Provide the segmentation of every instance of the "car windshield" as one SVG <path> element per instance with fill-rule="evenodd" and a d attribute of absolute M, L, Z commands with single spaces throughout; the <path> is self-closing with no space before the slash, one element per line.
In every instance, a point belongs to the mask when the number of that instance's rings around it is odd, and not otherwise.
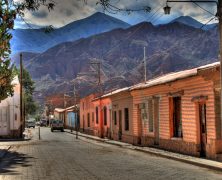
<path fill-rule="evenodd" d="M 63 121 L 61 120 L 53 120 L 52 124 L 53 123 L 56 124 L 63 123 Z"/>

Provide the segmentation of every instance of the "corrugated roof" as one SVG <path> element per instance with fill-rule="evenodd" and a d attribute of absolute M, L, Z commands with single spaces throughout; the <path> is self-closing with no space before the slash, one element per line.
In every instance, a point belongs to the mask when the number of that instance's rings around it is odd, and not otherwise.
<path fill-rule="evenodd" d="M 145 83 L 141 83 L 134 86 L 129 89 L 132 90 L 141 89 L 158 85 L 163 84 L 185 78 L 197 75 L 198 71 L 201 70 L 209 68 L 211 68 L 221 65 L 219 64 L 221 63 L 218 62 L 214 63 L 206 65 L 191 69 L 177 72 L 170 73 L 156 78 L 150 80 Z"/>
<path fill-rule="evenodd" d="M 214 63 L 208 64 L 206 65 L 191 69 L 187 70 L 179 71 L 180 72 L 175 72 L 163 75 L 156 78 L 150 80 L 145 83 L 140 83 L 132 86 L 119 89 L 115 90 L 100 97 L 93 99 L 96 100 L 100 98 L 104 98 L 120 93 L 120 92 L 129 91 L 140 89 L 141 89 L 158 85 L 166 83 L 175 81 L 181 79 L 182 79 L 193 76 L 197 75 L 198 71 L 201 70 L 202 70 L 215 67 L 220 65 L 219 61 Z"/>

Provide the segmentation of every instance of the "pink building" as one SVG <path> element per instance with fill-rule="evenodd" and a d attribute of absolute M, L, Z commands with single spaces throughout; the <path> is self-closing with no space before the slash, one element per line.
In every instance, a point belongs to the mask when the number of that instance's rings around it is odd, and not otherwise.
<path fill-rule="evenodd" d="M 92 130 L 94 135 L 102 137 L 108 137 L 117 140 L 134 144 L 139 144 L 143 146 L 153 146 L 159 148 L 190 155 L 207 157 L 211 159 L 222 160 L 222 130 L 220 114 L 220 66 L 218 62 L 204 66 L 188 70 L 172 73 L 149 80 L 145 83 L 141 83 L 134 86 L 113 91 L 98 98 L 91 96 L 84 98 L 80 101 L 89 109 L 83 109 L 83 104 L 81 104 L 80 113 L 81 114 L 80 121 L 86 123 L 84 117 L 88 116 L 87 113 L 94 114 L 94 123 L 87 128 Z"/>
<path fill-rule="evenodd" d="M 134 136 L 138 137 L 138 142 L 145 146 L 155 146 L 163 149 L 196 156 L 205 156 L 212 159 L 221 160 L 222 146 L 220 110 L 220 106 L 219 63 L 214 63 L 202 67 L 169 74 L 151 80 L 145 83 L 138 84 L 130 89 L 133 97 L 133 118 Z"/>

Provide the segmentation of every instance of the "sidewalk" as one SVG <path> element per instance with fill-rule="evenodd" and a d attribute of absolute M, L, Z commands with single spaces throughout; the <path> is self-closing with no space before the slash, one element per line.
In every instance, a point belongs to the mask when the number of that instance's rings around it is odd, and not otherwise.
<path fill-rule="evenodd" d="M 85 134 L 78 132 L 78 136 L 81 137 L 98 141 L 114 145 L 133 150 L 136 150 L 142 152 L 147 153 L 158 156 L 162 157 L 179 161 L 194 165 L 211 169 L 216 170 L 222 171 L 222 163 L 220 162 L 215 161 L 201 158 L 194 157 L 192 156 L 184 155 L 163 150 L 155 148 L 147 147 L 143 147 L 135 146 L 131 144 L 121 142 L 108 139 L 104 138 L 100 138 L 96 136 L 93 136 Z M 76 133 L 75 131 L 71 132 L 70 130 L 66 129 L 65 128 L 65 132 L 75 135 Z"/>

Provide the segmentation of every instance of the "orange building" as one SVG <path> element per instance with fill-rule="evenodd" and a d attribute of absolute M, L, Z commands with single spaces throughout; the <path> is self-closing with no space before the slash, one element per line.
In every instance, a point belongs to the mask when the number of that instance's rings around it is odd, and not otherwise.
<path fill-rule="evenodd" d="M 168 150 L 196 156 L 205 156 L 214 159 L 220 159 L 222 151 L 221 129 L 220 110 L 220 92 L 219 79 L 220 75 L 219 68 L 219 63 L 214 63 L 208 65 L 193 69 L 169 74 L 149 81 L 145 83 L 136 85 L 130 89 L 133 97 L 133 119 L 134 135 L 138 137 L 138 142 L 145 146 L 154 146 Z"/>
<path fill-rule="evenodd" d="M 111 100 L 110 98 L 105 96 L 100 96 L 102 97 L 95 98 L 92 102 L 94 106 L 95 117 L 94 130 L 94 134 L 100 137 L 107 137 L 111 138 L 111 115 L 112 111 L 111 110 Z"/>
<path fill-rule="evenodd" d="M 110 121 L 111 119 L 110 126 L 110 132 L 111 132 L 110 136 L 112 139 L 130 143 L 135 144 L 137 143 L 137 139 L 134 138 L 133 131 L 133 118 L 132 120 L 133 114 L 133 99 L 131 95 L 128 87 L 125 88 L 119 89 L 105 95 L 101 97 L 104 98 L 109 98 L 110 110 Z"/>
<path fill-rule="evenodd" d="M 93 132 L 92 134 L 102 137 L 108 137 L 117 140 L 134 144 L 139 144 L 143 146 L 151 146 L 185 154 L 196 156 L 203 156 L 212 159 L 222 160 L 222 130 L 220 114 L 220 66 L 218 62 L 204 66 L 188 70 L 172 73 L 149 80 L 145 83 L 141 83 L 134 86 L 113 91 L 98 98 L 91 95 L 81 100 L 80 117 L 82 124 L 86 121 L 87 114 L 94 114 L 94 123 L 87 127 Z M 84 106 L 89 107 L 84 110 Z"/>
<path fill-rule="evenodd" d="M 95 119 L 94 106 L 92 102 L 92 100 L 96 97 L 95 94 L 92 94 L 88 96 L 81 99 L 80 100 L 80 131 L 83 132 L 93 135 L 94 135 L 94 129 Z"/>

